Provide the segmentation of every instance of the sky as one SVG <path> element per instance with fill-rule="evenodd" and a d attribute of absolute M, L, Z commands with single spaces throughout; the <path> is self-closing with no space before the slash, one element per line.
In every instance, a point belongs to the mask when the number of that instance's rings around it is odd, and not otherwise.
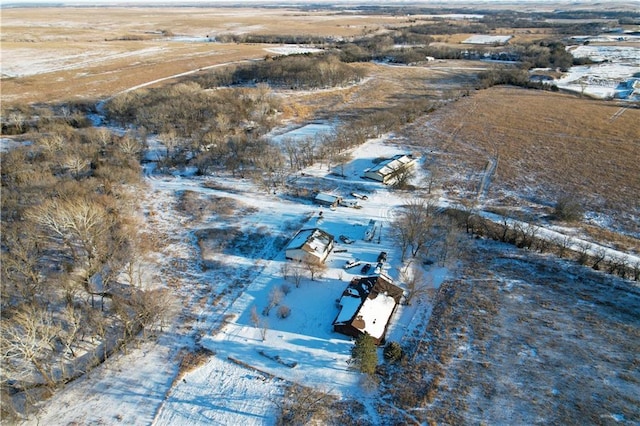
<path fill-rule="evenodd" d="M 370 4 L 388 5 L 393 3 L 417 5 L 424 4 L 449 4 L 454 3 L 461 4 L 465 3 L 470 4 L 486 3 L 495 4 L 538 3 L 563 3 L 562 1 L 554 0 L 372 0 L 291 0 L 287 1 L 271 0 L 158 0 L 7 0 L 5 1 L 0 1 L 1 7 L 23 6 L 36 5 L 81 5 L 85 6 L 94 5 L 106 6 L 113 5 L 122 5 L 126 4 L 137 5 L 143 4 L 148 5 L 172 5 L 176 6 L 183 5 L 236 5 L 241 4 L 254 5 L 256 4 L 285 5 L 317 4 L 321 3 L 330 4 L 359 4 L 363 5 Z M 596 0 L 580 0 L 572 3 L 596 3 Z"/>

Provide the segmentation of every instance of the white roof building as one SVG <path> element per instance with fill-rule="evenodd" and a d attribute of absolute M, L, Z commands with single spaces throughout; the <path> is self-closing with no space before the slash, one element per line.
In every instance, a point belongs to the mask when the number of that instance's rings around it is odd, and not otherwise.
<path fill-rule="evenodd" d="M 375 166 L 365 171 L 364 177 L 381 182 L 386 184 L 393 179 L 397 172 L 413 166 L 415 160 L 412 156 L 404 154 L 399 154 L 379 163 Z"/>
<path fill-rule="evenodd" d="M 287 259 L 303 262 L 320 263 L 324 262 L 334 246 L 334 237 L 330 234 L 318 228 L 300 230 L 285 248 L 285 254 Z"/>
<path fill-rule="evenodd" d="M 315 200 L 318 204 L 329 206 L 336 206 L 341 202 L 342 198 L 342 197 L 331 194 L 321 192 L 316 195 Z"/>

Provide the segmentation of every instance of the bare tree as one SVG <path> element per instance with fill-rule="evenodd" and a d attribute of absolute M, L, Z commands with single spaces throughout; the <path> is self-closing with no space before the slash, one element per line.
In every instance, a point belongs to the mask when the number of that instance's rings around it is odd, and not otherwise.
<path fill-rule="evenodd" d="M 256 306 L 255 305 L 251 307 L 250 316 L 250 320 L 254 327 L 258 328 L 260 325 L 261 319 L 258 314 Z"/>
<path fill-rule="evenodd" d="M 268 302 L 267 306 L 263 309 L 263 315 L 268 316 L 271 310 L 272 309 L 280 304 L 284 296 L 281 288 L 276 286 L 271 289 L 268 298 Z"/>
<path fill-rule="evenodd" d="M 144 333 L 157 327 L 161 333 L 168 315 L 169 317 L 171 300 L 169 292 L 165 289 L 156 289 L 139 291 L 139 296 L 136 308 L 138 317 Z"/>
<path fill-rule="evenodd" d="M 478 205 L 478 201 L 476 197 L 471 198 L 467 198 L 460 200 L 462 208 L 463 218 L 466 233 L 473 233 L 473 221 L 474 217 L 477 213 Z"/>
<path fill-rule="evenodd" d="M 440 263 L 442 267 L 448 264 L 451 260 L 456 258 L 459 252 L 460 238 L 460 231 L 454 224 L 452 220 L 445 220 L 443 226 L 443 231 L 445 234 L 441 244 L 440 255 Z"/>
<path fill-rule="evenodd" d="M 408 249 L 414 259 L 430 239 L 430 231 L 434 222 L 436 206 L 432 200 L 414 199 L 405 204 L 391 224 L 391 234 L 401 248 L 401 259 L 404 260 Z"/>
<path fill-rule="evenodd" d="M 38 138 L 36 141 L 37 145 L 41 146 L 48 154 L 52 154 L 62 150 L 65 142 L 64 138 L 61 134 L 55 133 L 51 133 L 46 136 Z"/>
<path fill-rule="evenodd" d="M 339 175 L 344 178 L 346 177 L 344 171 L 344 166 L 351 160 L 351 156 L 350 154 L 342 153 L 335 153 L 337 154 L 332 154 L 331 157 L 330 161 L 334 164 L 334 167 L 339 167 L 340 171 Z"/>
<path fill-rule="evenodd" d="M 594 253 L 593 260 L 592 268 L 595 270 L 599 270 L 601 262 L 605 260 L 606 259 L 606 255 L 607 253 L 604 247 L 601 247 L 596 249 Z"/>
<path fill-rule="evenodd" d="M 91 163 L 88 156 L 82 153 L 68 153 L 61 161 L 61 167 L 67 170 L 71 173 L 73 177 L 77 179 L 84 175 L 90 168 Z"/>
<path fill-rule="evenodd" d="M 52 370 L 52 363 L 55 352 L 54 340 L 59 333 L 58 327 L 54 324 L 52 314 L 36 304 L 30 304 L 24 306 L 12 316 L 11 320 L 3 321 L 2 331 L 2 339 L 0 339 L 3 370 L 7 369 L 13 375 L 23 380 L 30 380 L 34 372 L 40 375 L 47 386 L 54 386 L 56 380 Z"/>
<path fill-rule="evenodd" d="M 134 159 L 138 159 L 143 149 L 143 145 L 139 139 L 133 135 L 128 133 L 118 139 L 117 144 L 118 149 L 124 154 Z"/>
<path fill-rule="evenodd" d="M 290 266 L 289 262 L 285 262 L 281 265 L 280 269 L 283 279 L 287 280 L 290 274 Z"/>
<path fill-rule="evenodd" d="M 291 280 L 295 283 L 296 288 L 299 288 L 302 281 L 303 275 L 303 270 L 300 265 L 297 264 L 292 266 L 290 269 L 290 276 Z"/>
<path fill-rule="evenodd" d="M 279 417 L 276 424 L 280 426 L 289 425 L 298 425 L 318 423 L 325 424 L 330 416 L 330 410 L 328 409 L 335 400 L 329 393 L 319 391 L 309 387 L 305 387 L 297 384 L 292 384 L 286 391 L 282 400 L 276 403 L 280 410 Z"/>
<path fill-rule="evenodd" d="M 78 273 L 87 292 L 92 293 L 90 280 L 99 275 L 105 288 L 124 262 L 128 248 L 128 234 L 117 219 L 114 206 L 102 203 L 86 196 L 77 196 L 71 198 L 51 199 L 29 211 L 27 216 L 41 225 L 46 230 L 53 241 L 59 241 L 66 247 L 76 263 Z"/>
<path fill-rule="evenodd" d="M 4 227 L 2 234 L 2 242 L 6 249 L 2 254 L 2 276 L 3 302 L 9 299 L 8 295 L 13 295 L 29 302 L 34 302 L 35 297 L 40 293 L 45 278 L 41 271 L 39 262 L 42 258 L 42 252 L 43 246 L 40 241 L 36 231 L 30 222 L 23 222 L 22 227 Z"/>
<path fill-rule="evenodd" d="M 308 272 L 311 280 L 313 281 L 317 278 L 322 278 L 327 269 L 326 265 L 321 262 L 317 263 L 312 261 L 305 261 L 304 265 Z"/>
<path fill-rule="evenodd" d="M 264 342 L 266 339 L 269 325 L 267 320 L 263 318 L 264 319 L 261 319 L 260 327 L 261 337 Z"/>
<path fill-rule="evenodd" d="M 429 164 L 425 164 L 425 168 L 428 174 L 426 178 L 427 190 L 428 194 L 431 194 L 434 188 L 440 180 L 441 176 L 441 170 L 433 159 L 427 163 Z"/>
<path fill-rule="evenodd" d="M 401 281 L 405 284 L 407 293 L 405 297 L 405 304 L 410 305 L 413 300 L 418 299 L 427 294 L 434 289 L 433 278 L 429 275 L 425 276 L 423 269 L 413 266 L 410 262 L 401 273 Z"/>
<path fill-rule="evenodd" d="M 8 120 L 11 125 L 15 128 L 17 133 L 22 133 L 25 125 L 26 117 L 22 113 L 18 111 L 13 111 L 15 112 L 11 112 L 8 116 Z"/>
<path fill-rule="evenodd" d="M 409 184 L 411 180 L 415 175 L 415 173 L 412 166 L 408 165 L 404 165 L 399 167 L 393 171 L 390 175 L 391 176 L 390 180 L 392 183 L 392 187 L 398 189 L 405 189 L 409 188 Z"/>

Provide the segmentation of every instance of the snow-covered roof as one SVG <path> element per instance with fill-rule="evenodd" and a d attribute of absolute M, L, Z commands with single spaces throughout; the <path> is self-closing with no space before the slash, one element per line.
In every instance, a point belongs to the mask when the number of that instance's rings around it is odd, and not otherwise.
<path fill-rule="evenodd" d="M 368 173 L 376 173 L 382 176 L 386 176 L 392 173 L 409 164 L 413 161 L 413 158 L 407 155 L 402 154 L 398 154 L 391 158 L 383 161 L 368 170 Z"/>
<path fill-rule="evenodd" d="M 402 290 L 393 284 L 388 276 L 372 276 L 353 279 L 339 301 L 341 309 L 333 325 L 349 325 L 363 333 L 367 333 L 379 342 L 385 334 L 386 327 L 395 307 L 402 296 Z"/>
<path fill-rule="evenodd" d="M 355 315 L 362 304 L 362 299 L 358 296 L 350 295 L 343 295 L 340 301 L 341 309 L 334 323 L 346 323 L 350 321 Z"/>
<path fill-rule="evenodd" d="M 285 250 L 297 249 L 301 249 L 305 248 L 308 252 L 324 253 L 334 239 L 332 235 L 318 228 L 314 228 L 312 229 L 306 229 L 300 230 L 287 246 Z"/>
<path fill-rule="evenodd" d="M 318 201 L 320 201 L 332 204 L 339 200 L 341 197 L 335 195 L 324 193 L 318 193 L 316 197 L 314 198 Z"/>
<path fill-rule="evenodd" d="M 364 323 L 364 327 L 360 330 L 367 333 L 378 340 L 383 337 L 387 324 L 396 305 L 395 299 L 386 293 L 377 293 L 373 298 L 367 297 L 358 312 L 358 316 Z M 353 325 L 360 329 L 356 324 Z"/>

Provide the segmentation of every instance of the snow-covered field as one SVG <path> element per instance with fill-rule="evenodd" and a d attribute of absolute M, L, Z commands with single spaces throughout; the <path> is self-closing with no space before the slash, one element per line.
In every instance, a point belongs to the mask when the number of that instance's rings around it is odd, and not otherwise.
<path fill-rule="evenodd" d="M 513 37 L 510 35 L 503 36 L 481 35 L 474 35 L 469 37 L 462 42 L 464 44 L 479 44 L 483 45 L 502 44 L 506 43 Z"/>
<path fill-rule="evenodd" d="M 582 58 L 586 57 L 599 63 L 594 64 L 571 67 L 568 73 L 556 81 L 556 85 L 560 88 L 603 99 L 626 99 L 632 101 L 640 101 L 640 90 L 634 89 L 632 85 L 634 80 L 640 80 L 640 46 L 619 44 L 614 46 L 608 45 L 582 45 L 571 49 L 571 53 L 577 58 Z"/>

